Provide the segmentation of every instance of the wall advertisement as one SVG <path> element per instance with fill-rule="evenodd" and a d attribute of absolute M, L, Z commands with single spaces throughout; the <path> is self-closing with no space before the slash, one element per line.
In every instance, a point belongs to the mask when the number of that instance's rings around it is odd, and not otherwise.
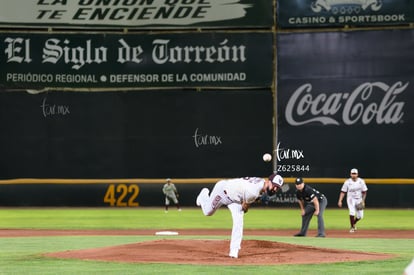
<path fill-rule="evenodd" d="M 285 175 L 324 178 L 322 177 L 347 178 L 352 167 L 360 168 L 360 176 L 368 178 L 414 178 L 414 166 L 412 141 L 414 137 L 414 85 L 414 69 L 411 65 L 414 61 L 414 55 L 411 49 L 414 47 L 414 30 L 383 30 L 381 31 L 363 31 L 278 34 L 278 103 L 279 115 L 278 142 L 275 153 L 279 161 L 279 171 Z"/>
<path fill-rule="evenodd" d="M 110 28 L 161 29 L 172 28 L 176 29 L 191 28 L 271 28 L 273 24 L 273 1 L 265 0 L 1 0 L 0 5 L 0 25 L 30 28 L 39 27 L 70 28 Z"/>
<path fill-rule="evenodd" d="M 414 22 L 414 3 L 409 0 L 318 0 L 302 1 L 278 0 L 277 5 L 277 22 L 278 28 L 306 28 L 356 26 L 378 26 L 401 25 L 407 25 Z"/>
<path fill-rule="evenodd" d="M 0 87 L 39 89 L 51 87 L 82 88 L 116 88 L 199 87 L 270 87 L 272 82 L 273 42 L 273 33 L 239 33 L 212 32 L 208 33 L 124 34 L 93 34 L 89 33 L 77 34 L 59 34 L 39 33 L 35 34 L 19 33 L 0 33 Z"/>

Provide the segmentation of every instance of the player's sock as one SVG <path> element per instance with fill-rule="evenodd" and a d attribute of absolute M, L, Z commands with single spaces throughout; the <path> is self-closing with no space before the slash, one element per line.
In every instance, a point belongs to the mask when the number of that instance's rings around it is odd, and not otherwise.
<path fill-rule="evenodd" d="M 351 215 L 350 216 L 350 220 L 351 228 L 354 228 L 355 224 L 355 217 Z"/>

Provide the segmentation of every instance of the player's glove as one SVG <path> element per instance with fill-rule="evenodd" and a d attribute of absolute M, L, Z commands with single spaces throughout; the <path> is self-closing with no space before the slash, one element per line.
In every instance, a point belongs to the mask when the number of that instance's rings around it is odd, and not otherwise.
<path fill-rule="evenodd" d="M 270 198 L 267 194 L 266 192 L 262 194 L 262 195 L 257 198 L 256 202 L 258 203 L 262 203 L 266 205 L 270 204 L 269 203 L 269 198 Z"/>
<path fill-rule="evenodd" d="M 362 200 L 360 203 L 356 204 L 356 209 L 359 210 L 363 210 L 365 208 L 365 204 Z"/>

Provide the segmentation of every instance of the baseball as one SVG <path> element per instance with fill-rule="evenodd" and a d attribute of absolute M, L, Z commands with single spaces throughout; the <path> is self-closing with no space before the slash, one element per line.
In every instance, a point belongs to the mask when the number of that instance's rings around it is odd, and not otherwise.
<path fill-rule="evenodd" d="M 272 160 L 272 157 L 269 153 L 265 153 L 263 156 L 263 161 L 268 162 Z"/>

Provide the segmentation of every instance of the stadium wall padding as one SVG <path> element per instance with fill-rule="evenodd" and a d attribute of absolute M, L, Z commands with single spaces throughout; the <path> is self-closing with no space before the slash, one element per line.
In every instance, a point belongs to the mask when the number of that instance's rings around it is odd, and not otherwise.
<path fill-rule="evenodd" d="M 12 207 L 132 207 L 163 207 L 165 198 L 162 192 L 163 183 L 134 183 L 132 179 L 131 183 L 114 180 L 107 183 L 93 183 L 73 184 L 69 183 L 63 184 L 50 183 L 0 184 L 0 205 Z M 368 190 L 366 204 L 368 208 L 413 208 L 414 204 L 410 196 L 414 190 L 414 184 L 368 184 Z M 259 199 L 252 207 L 285 208 L 298 207 L 295 192 L 295 187 L 293 183 L 286 183 L 282 191 L 266 200 Z M 211 190 L 214 186 L 214 183 L 175 183 L 180 195 L 179 200 L 182 207 L 196 207 L 195 202 L 197 196 L 202 188 L 206 187 Z M 337 209 L 337 203 L 342 184 L 337 183 L 327 184 L 320 184 L 316 183 L 310 185 L 326 195 L 328 199 L 328 209 Z M 175 209 L 175 205 L 171 204 L 172 209 Z"/>

